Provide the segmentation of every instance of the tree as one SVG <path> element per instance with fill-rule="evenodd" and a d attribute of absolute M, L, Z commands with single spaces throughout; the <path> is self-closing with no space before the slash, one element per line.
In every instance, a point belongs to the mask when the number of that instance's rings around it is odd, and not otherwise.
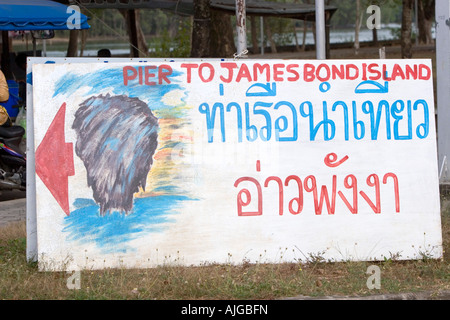
<path fill-rule="evenodd" d="M 355 40 L 354 42 L 355 54 L 358 54 L 359 48 L 360 47 L 359 40 L 359 33 L 361 22 L 360 2 L 360 0 L 356 0 L 356 12 L 355 31 Z"/>
<path fill-rule="evenodd" d="M 265 33 L 269 41 L 272 53 L 277 53 L 276 43 L 275 42 L 273 38 L 272 32 L 271 21 L 270 22 L 271 17 L 264 17 L 263 20 L 264 27 L 265 31 Z"/>
<path fill-rule="evenodd" d="M 412 42 L 411 38 L 412 28 L 412 11 L 414 0 L 402 0 L 402 15 L 401 38 L 401 54 L 402 58 L 412 58 Z"/>
<path fill-rule="evenodd" d="M 66 56 L 69 57 L 76 57 L 78 53 L 78 40 L 79 30 L 75 29 L 71 30 L 70 29 L 69 41 Z"/>
<path fill-rule="evenodd" d="M 212 20 L 210 39 L 210 57 L 227 57 L 231 58 L 237 50 L 234 41 L 233 27 L 231 21 L 231 15 L 215 10 L 211 10 L 211 22 Z"/>
<path fill-rule="evenodd" d="M 258 49 L 259 47 L 258 42 L 257 29 L 257 25 L 256 16 L 250 16 L 251 32 L 252 49 L 252 53 L 254 54 L 258 53 Z"/>
<path fill-rule="evenodd" d="M 191 57 L 232 57 L 236 50 L 234 42 L 232 25 L 231 24 L 231 16 L 210 8 L 209 0 L 194 0 L 194 21 L 192 30 L 191 53 Z"/>
<path fill-rule="evenodd" d="M 419 43 L 428 44 L 432 43 L 432 37 L 431 30 L 432 24 L 434 20 L 435 10 L 435 0 L 418 0 L 418 27 L 419 31 L 418 36 Z"/>
<path fill-rule="evenodd" d="M 209 0 L 194 0 L 194 18 L 192 34 L 191 51 L 191 57 L 197 57 L 201 58 L 210 56 L 210 42 L 211 20 L 211 12 L 209 2 Z"/>
<path fill-rule="evenodd" d="M 131 52 L 135 52 L 137 51 L 137 56 L 144 56 L 144 57 L 148 56 L 148 52 L 149 50 L 145 38 L 144 34 L 140 25 L 140 17 L 139 10 L 136 9 L 134 10 L 118 9 L 124 18 L 125 19 L 129 36 L 130 42 L 132 44 L 136 42 L 137 44 L 137 48 L 131 48 Z M 132 39 L 135 35 L 136 39 Z M 135 30 L 130 29 L 135 27 Z M 133 54 L 134 57 L 136 54 Z"/>

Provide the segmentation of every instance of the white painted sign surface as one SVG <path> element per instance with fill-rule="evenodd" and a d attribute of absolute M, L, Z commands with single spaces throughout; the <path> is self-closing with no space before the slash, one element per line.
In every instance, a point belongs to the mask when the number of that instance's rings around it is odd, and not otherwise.
<path fill-rule="evenodd" d="M 278 262 L 303 260 L 310 254 L 319 254 L 329 260 L 378 260 L 399 253 L 403 259 L 421 258 L 422 252 L 437 259 L 442 254 L 436 144 L 431 64 L 429 60 L 340 60 L 314 61 L 286 60 L 204 61 L 191 60 L 178 62 L 55 64 L 33 64 L 34 139 L 36 166 L 36 203 L 38 258 L 40 268 L 52 270 L 113 267 L 148 267 L 166 263 L 196 265 L 206 262 Z"/>
<path fill-rule="evenodd" d="M 136 58 L 117 58 L 101 57 L 103 58 L 75 57 L 68 58 L 62 57 L 28 57 L 27 62 L 27 85 L 26 96 L 27 112 L 27 134 L 28 138 L 26 143 L 27 145 L 27 229 L 27 244 L 26 255 L 28 261 L 37 261 L 37 232 L 36 209 L 36 189 L 35 184 L 34 147 L 34 129 L 33 106 L 32 68 L 34 64 L 72 63 L 97 63 L 126 62 L 136 64 L 151 62 L 163 62 L 174 61 L 174 59 L 160 58 L 150 58 L 146 59 Z M 201 59 L 205 61 L 210 59 Z M 186 59 L 180 59 L 184 61 Z"/>

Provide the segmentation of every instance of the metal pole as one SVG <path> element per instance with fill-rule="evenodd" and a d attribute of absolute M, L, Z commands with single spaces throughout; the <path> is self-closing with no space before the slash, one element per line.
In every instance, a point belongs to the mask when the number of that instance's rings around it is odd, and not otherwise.
<path fill-rule="evenodd" d="M 245 0 L 236 0 L 236 14 L 237 36 L 237 56 L 240 56 L 245 55 L 246 50 L 247 50 L 246 27 L 246 7 Z"/>
<path fill-rule="evenodd" d="M 26 145 L 26 159 L 27 157 L 26 166 L 26 229 L 27 233 L 26 242 L 26 258 L 28 262 L 38 261 L 37 252 L 38 254 L 37 241 L 37 234 L 36 197 L 36 187 L 35 164 L 35 158 L 34 129 L 34 125 L 32 97 L 32 83 L 26 83 L 27 91 L 26 89 L 27 120 L 26 130 L 27 134 Z M 31 64 L 28 57 L 27 60 L 27 74 L 31 75 L 32 71 L 32 62 Z M 36 42 L 33 36 L 33 44 Z"/>
<path fill-rule="evenodd" d="M 437 100 L 438 144 L 438 154 L 439 166 L 441 174 L 440 179 L 440 184 L 450 184 L 450 172 L 447 171 L 447 163 L 450 156 L 450 128 L 449 124 L 450 120 L 450 0 L 440 0 L 435 3 L 436 21 L 436 52 Z"/>
<path fill-rule="evenodd" d="M 316 25 L 316 59 L 326 59 L 326 47 L 325 38 L 326 40 L 325 31 L 325 11 L 324 0 L 315 0 L 315 7 L 316 13 L 315 11 Z"/>

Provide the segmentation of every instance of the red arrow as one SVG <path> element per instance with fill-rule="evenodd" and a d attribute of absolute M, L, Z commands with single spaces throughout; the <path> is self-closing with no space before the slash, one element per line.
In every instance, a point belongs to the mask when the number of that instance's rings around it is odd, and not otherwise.
<path fill-rule="evenodd" d="M 49 190 L 66 214 L 70 215 L 68 193 L 68 176 L 73 176 L 75 173 L 73 157 L 73 143 L 65 143 L 65 119 L 66 103 L 63 103 L 48 129 L 43 139 L 37 149 L 35 154 L 36 170 L 37 174 Z"/>

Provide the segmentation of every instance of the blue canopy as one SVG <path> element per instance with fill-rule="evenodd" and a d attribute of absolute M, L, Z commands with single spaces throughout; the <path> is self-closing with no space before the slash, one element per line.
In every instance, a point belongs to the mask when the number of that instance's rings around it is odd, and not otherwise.
<path fill-rule="evenodd" d="M 73 23 L 76 23 L 76 29 L 86 29 L 90 28 L 87 22 L 88 18 L 84 15 L 79 13 L 79 21 L 75 21 L 73 17 L 78 17 L 68 6 L 53 1 L 45 0 L 0 0 L 0 30 L 7 31 L 45 30 L 65 30 L 69 29 L 68 20 Z"/>

